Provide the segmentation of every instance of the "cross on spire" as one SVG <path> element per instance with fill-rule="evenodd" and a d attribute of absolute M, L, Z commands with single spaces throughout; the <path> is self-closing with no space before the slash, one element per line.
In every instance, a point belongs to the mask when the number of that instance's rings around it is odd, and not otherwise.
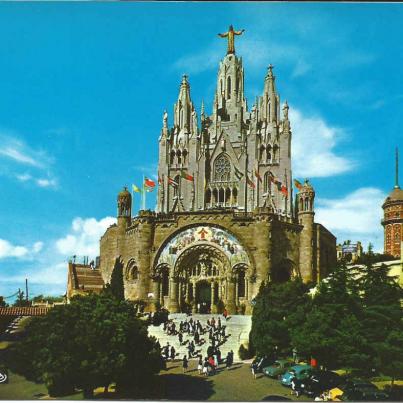
<path fill-rule="evenodd" d="M 394 188 L 399 189 L 400 189 L 398 178 L 398 147 L 396 147 L 395 156 L 395 184 Z"/>

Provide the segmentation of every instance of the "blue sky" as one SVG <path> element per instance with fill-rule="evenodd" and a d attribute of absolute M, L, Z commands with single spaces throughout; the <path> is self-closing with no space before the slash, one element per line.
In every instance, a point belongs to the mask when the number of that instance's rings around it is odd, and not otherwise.
<path fill-rule="evenodd" d="M 394 147 L 401 144 L 401 112 L 403 104 L 402 70 L 403 58 L 403 4 L 193 3 L 0 3 L 0 295 L 11 295 L 29 277 L 33 293 L 60 294 L 66 289 L 66 257 L 75 253 L 97 255 L 98 239 L 115 215 L 117 193 L 123 185 L 140 184 L 142 175 L 156 175 L 158 144 L 163 110 L 167 108 L 170 123 L 182 73 L 189 74 L 192 98 L 199 112 L 202 99 L 210 114 L 219 60 L 225 55 L 226 43 L 216 33 L 226 31 L 230 23 L 246 32 L 236 43 L 237 52 L 244 60 L 246 94 L 251 108 L 256 95 L 261 95 L 267 64 L 274 64 L 277 87 L 283 101 L 288 99 L 293 135 L 293 176 L 302 179 L 309 176 L 316 190 L 316 219 L 334 232 L 341 241 L 348 239 L 374 243 L 377 250 L 382 250 L 381 203 L 394 184 Z M 151 209 L 155 206 L 155 195 L 150 194 L 146 203 Z"/>

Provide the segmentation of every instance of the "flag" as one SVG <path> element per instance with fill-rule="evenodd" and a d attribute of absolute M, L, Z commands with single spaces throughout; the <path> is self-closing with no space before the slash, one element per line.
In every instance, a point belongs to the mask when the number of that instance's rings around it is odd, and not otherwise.
<path fill-rule="evenodd" d="M 173 179 L 169 177 L 168 178 L 168 183 L 173 186 L 176 187 L 178 186 L 178 183 Z"/>
<path fill-rule="evenodd" d="M 252 180 L 249 180 L 251 179 L 247 176 L 246 175 L 246 180 L 248 185 L 252 188 L 255 188 L 255 185 Z"/>
<path fill-rule="evenodd" d="M 144 180 L 144 185 L 149 188 L 154 188 L 156 185 L 154 181 L 146 177 Z"/>
<path fill-rule="evenodd" d="M 133 192 L 141 193 L 142 192 L 141 189 L 136 186 L 137 185 L 132 184 L 132 188 Z"/>
<path fill-rule="evenodd" d="M 297 189 L 300 190 L 304 187 L 303 186 L 297 179 L 294 179 L 294 184 Z"/>
<path fill-rule="evenodd" d="M 275 181 L 274 174 L 270 171 L 268 172 L 269 176 L 271 182 L 275 183 Z"/>
<path fill-rule="evenodd" d="M 257 178 L 261 183 L 263 182 L 262 178 L 259 173 L 257 169 L 257 167 L 254 172 L 256 177 L 257 177 Z"/>
<path fill-rule="evenodd" d="M 235 168 L 235 176 L 236 176 L 238 180 L 243 179 L 241 178 L 245 175 L 236 167 Z"/>
<path fill-rule="evenodd" d="M 282 189 L 282 182 L 276 179 L 275 178 L 274 182 L 277 186 L 278 191 L 281 191 Z"/>
<path fill-rule="evenodd" d="M 288 190 L 286 186 L 284 185 L 281 186 L 281 191 L 285 197 L 288 197 Z"/>
<path fill-rule="evenodd" d="M 192 178 L 194 177 L 184 171 L 181 171 L 181 177 L 184 178 L 184 179 L 189 181 L 193 181 L 194 178 Z"/>

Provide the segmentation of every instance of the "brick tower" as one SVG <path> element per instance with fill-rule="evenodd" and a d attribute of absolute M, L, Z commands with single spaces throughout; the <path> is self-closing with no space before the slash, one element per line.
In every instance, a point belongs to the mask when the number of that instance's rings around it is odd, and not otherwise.
<path fill-rule="evenodd" d="M 391 255 L 397 258 L 401 258 L 403 227 L 403 191 L 400 187 L 398 181 L 398 150 L 396 147 L 395 185 L 394 188 L 387 198 L 382 206 L 384 213 L 384 219 L 381 221 L 384 228 L 384 253 Z"/>

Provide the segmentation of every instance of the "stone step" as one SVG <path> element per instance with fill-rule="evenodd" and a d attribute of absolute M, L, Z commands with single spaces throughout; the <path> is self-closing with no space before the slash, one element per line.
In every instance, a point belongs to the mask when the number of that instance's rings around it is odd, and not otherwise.
<path fill-rule="evenodd" d="M 192 319 L 195 321 L 199 320 L 201 324 L 205 327 L 208 321 L 214 316 L 216 322 L 220 317 L 222 325 L 226 325 L 226 334 L 229 335 L 225 343 L 220 346 L 221 354 L 223 358 L 231 349 L 234 353 L 234 360 L 239 361 L 238 351 L 241 344 L 248 343 L 251 326 L 251 316 L 245 315 L 235 315 L 230 317 L 226 320 L 222 315 L 200 314 L 194 314 L 190 316 L 180 313 L 169 315 L 169 319 L 174 321 L 177 329 L 179 328 L 179 322 Z M 155 337 L 163 348 L 168 343 L 174 346 L 176 353 L 176 358 L 180 358 L 184 355 L 188 356 L 187 344 L 180 346 L 178 336 L 170 336 L 165 333 L 162 324 L 159 326 L 149 326 L 148 330 L 150 335 Z M 196 351 L 204 357 L 206 354 L 209 344 L 208 337 L 208 332 L 200 336 L 207 341 L 201 346 L 196 346 Z M 184 334 L 183 342 L 193 340 L 192 336 Z"/>

